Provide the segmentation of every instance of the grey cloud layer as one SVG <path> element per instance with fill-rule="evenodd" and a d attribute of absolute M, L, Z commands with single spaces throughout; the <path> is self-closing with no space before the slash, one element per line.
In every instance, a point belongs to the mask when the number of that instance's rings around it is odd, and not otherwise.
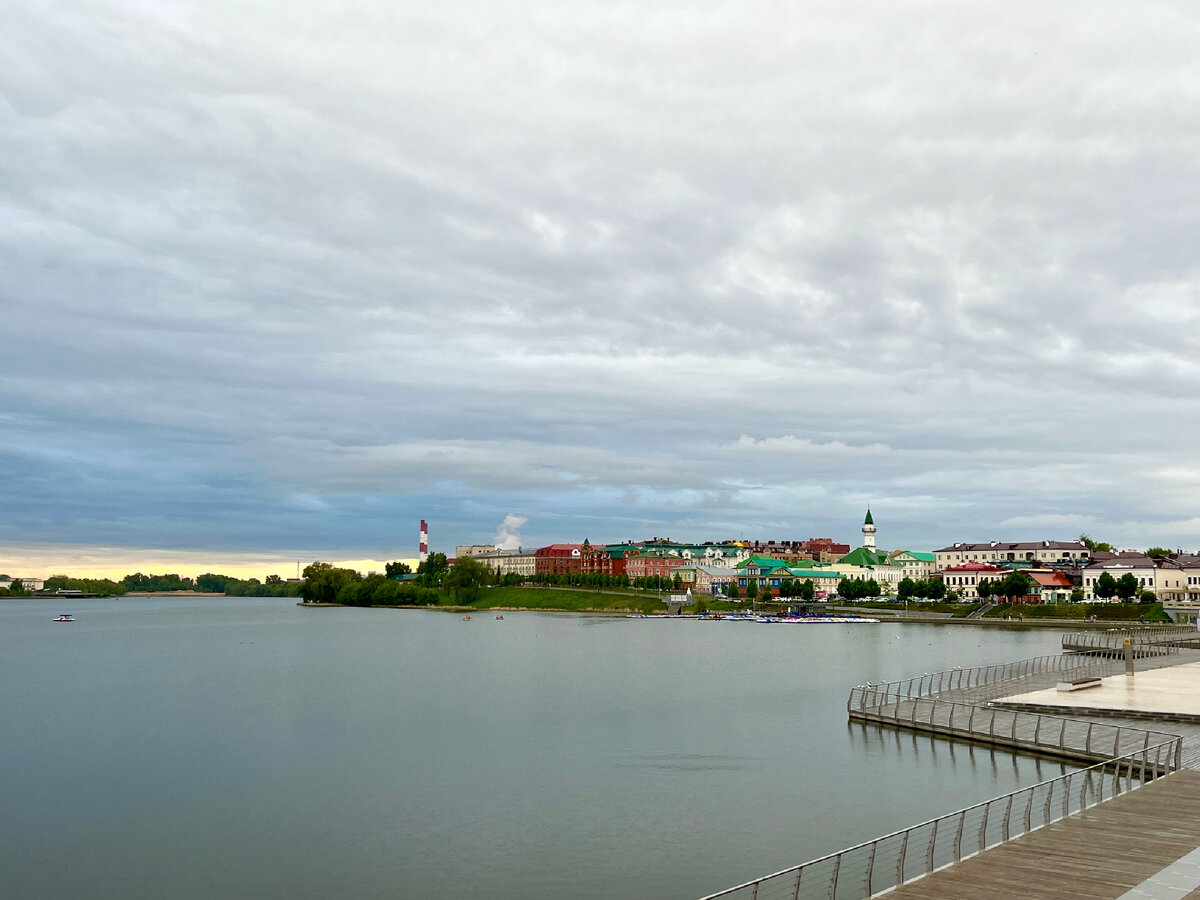
<path fill-rule="evenodd" d="M 1133 543 L 1190 524 L 1200 480 L 1187 450 L 1200 434 L 1195 245 L 1200 244 L 1200 84 L 1192 59 L 1200 29 L 1187 3 L 1152 3 L 1118 12 L 1075 3 L 1010 4 L 992 11 L 952 4 L 745 4 L 734 7 L 484 4 L 404 5 L 347 12 L 343 4 L 97 4 L 13 10 L 0 48 L 0 232 L 0 307 L 8 336 L 0 363 L 0 468 L 9 486 L 5 540 L 78 539 L 77 519 L 112 541 L 375 547 L 388 520 L 438 515 L 457 541 L 487 541 L 508 514 L 527 517 L 521 538 L 624 537 L 634 524 L 685 537 L 832 530 L 841 538 L 866 499 L 891 509 L 895 541 L 1064 535 L 1083 529 Z"/>

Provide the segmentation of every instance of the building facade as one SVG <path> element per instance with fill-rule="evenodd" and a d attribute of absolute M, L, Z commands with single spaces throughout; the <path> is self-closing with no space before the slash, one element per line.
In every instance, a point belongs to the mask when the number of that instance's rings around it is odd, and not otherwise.
<path fill-rule="evenodd" d="M 972 562 L 991 564 L 1003 561 L 1012 562 L 1021 561 L 1030 563 L 1036 566 L 1055 565 L 1079 566 L 1086 565 L 1090 557 L 1087 547 L 1081 541 L 1045 541 L 1009 543 L 993 541 L 986 543 L 956 543 L 934 551 L 935 563 L 938 571 Z"/>
<path fill-rule="evenodd" d="M 575 574 L 581 572 L 582 560 L 582 544 L 553 544 L 535 550 L 535 574 Z"/>

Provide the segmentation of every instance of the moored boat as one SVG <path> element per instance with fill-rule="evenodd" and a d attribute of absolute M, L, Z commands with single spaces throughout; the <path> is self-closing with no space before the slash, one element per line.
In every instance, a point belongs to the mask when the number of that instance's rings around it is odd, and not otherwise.
<path fill-rule="evenodd" d="M 61 614 L 51 621 L 58 622 L 70 622 L 74 621 L 73 614 Z"/>

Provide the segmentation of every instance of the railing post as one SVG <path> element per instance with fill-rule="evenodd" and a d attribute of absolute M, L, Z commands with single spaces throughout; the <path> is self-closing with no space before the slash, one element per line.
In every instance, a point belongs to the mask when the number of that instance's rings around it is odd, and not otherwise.
<path fill-rule="evenodd" d="M 1034 743 L 1037 744 L 1040 742 L 1040 728 L 1042 720 L 1042 716 L 1037 714 L 1035 726 Z"/>
<path fill-rule="evenodd" d="M 1054 788 L 1054 782 L 1050 782 L 1048 788 L 1043 810 L 1043 825 L 1051 823 L 1050 812 L 1053 798 Z"/>
<path fill-rule="evenodd" d="M 909 835 L 909 831 L 906 830 L 903 834 L 897 860 L 897 874 L 896 881 L 897 885 L 904 885 L 905 860 Z"/>
<path fill-rule="evenodd" d="M 795 883 L 792 895 L 792 900 L 798 900 L 799 896 L 802 874 L 804 870 L 804 866 L 800 866 L 797 870 Z M 872 851 L 872 860 L 873 862 L 874 851 Z M 868 879 L 870 878 L 870 874 L 868 872 Z"/>
<path fill-rule="evenodd" d="M 1066 818 L 1070 813 L 1069 807 L 1070 793 L 1070 788 L 1072 773 L 1068 773 L 1064 781 L 1063 786 L 1062 813 L 1062 818 Z"/>
<path fill-rule="evenodd" d="M 934 855 L 939 822 L 940 820 L 934 819 L 932 829 L 926 851 L 926 874 L 932 873 L 933 869 Z"/>
<path fill-rule="evenodd" d="M 1024 818 L 1024 833 L 1031 831 L 1031 820 L 1032 806 L 1034 794 L 1033 788 L 1030 788 Z"/>
<path fill-rule="evenodd" d="M 960 814 L 953 845 L 954 855 L 954 859 L 956 863 L 962 860 L 961 843 L 965 822 L 966 810 L 963 810 Z"/>
<path fill-rule="evenodd" d="M 1091 744 L 1092 732 L 1094 723 L 1089 722 L 1085 742 L 1085 753 L 1090 754 L 1091 752 Z"/>
<path fill-rule="evenodd" d="M 839 853 L 835 859 L 833 870 L 831 874 L 831 880 L 829 892 L 829 896 L 830 900 L 836 897 L 838 877 L 840 869 L 840 865 L 842 854 Z"/>
<path fill-rule="evenodd" d="M 1058 746 L 1060 750 L 1065 749 L 1065 734 L 1067 719 L 1064 718 L 1061 725 Z"/>
<path fill-rule="evenodd" d="M 991 802 L 984 804 L 982 817 L 979 829 L 979 851 L 981 852 L 986 849 L 986 833 L 987 825 L 990 809 Z"/>
<path fill-rule="evenodd" d="M 967 729 L 970 733 L 973 729 L 973 721 L 976 709 L 975 705 L 971 704 Z"/>
<path fill-rule="evenodd" d="M 1010 840 L 1010 821 L 1012 806 L 1013 795 L 1011 793 L 1006 804 L 1002 822 L 1002 828 L 1003 840 Z"/>

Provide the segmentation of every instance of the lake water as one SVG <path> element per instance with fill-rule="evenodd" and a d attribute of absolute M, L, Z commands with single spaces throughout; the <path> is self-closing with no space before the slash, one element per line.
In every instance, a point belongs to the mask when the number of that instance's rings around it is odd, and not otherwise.
<path fill-rule="evenodd" d="M 478 614 L 468 623 L 446 612 L 297 607 L 287 599 L 0 601 L 0 868 L 4 896 L 93 898 L 330 897 L 497 898 L 696 897 L 1063 772 L 1059 764 L 847 723 L 845 700 L 854 684 L 1057 652 L 1057 632 L 941 626 L 795 626 L 646 620 L 539 613 Z M 78 617 L 71 625 L 49 621 L 64 610 Z"/>

